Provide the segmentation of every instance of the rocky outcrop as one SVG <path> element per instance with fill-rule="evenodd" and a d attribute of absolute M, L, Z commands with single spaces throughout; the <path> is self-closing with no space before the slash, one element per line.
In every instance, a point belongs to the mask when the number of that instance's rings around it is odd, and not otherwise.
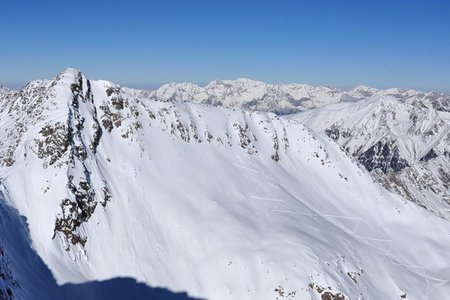
<path fill-rule="evenodd" d="M 405 168 L 409 166 L 406 160 L 400 157 L 398 146 L 392 141 L 378 141 L 378 142 L 358 156 L 358 160 L 369 172 L 379 168 L 385 175 L 390 170 L 398 172 Z"/>
<path fill-rule="evenodd" d="M 64 148 L 69 150 L 67 165 L 67 187 L 70 197 L 61 200 L 61 215 L 57 217 L 55 222 L 54 237 L 60 233 L 68 243 L 65 250 L 70 250 L 70 244 L 84 246 L 87 241 L 87 237 L 78 232 L 83 223 L 88 222 L 95 211 L 98 204 L 102 203 L 105 207 L 107 202 L 111 199 L 105 178 L 101 178 L 105 185 L 97 191 L 96 187 L 93 183 L 92 175 L 95 158 L 95 154 L 101 138 L 103 134 L 103 130 L 97 117 L 97 112 L 94 102 L 90 81 L 85 78 L 81 73 L 76 74 L 75 82 L 70 85 L 72 96 L 69 102 L 69 110 L 67 124 L 67 143 L 64 144 Z M 81 106 L 90 113 L 87 115 L 82 115 L 81 111 Z M 90 129 L 86 123 L 86 118 L 91 118 Z"/>

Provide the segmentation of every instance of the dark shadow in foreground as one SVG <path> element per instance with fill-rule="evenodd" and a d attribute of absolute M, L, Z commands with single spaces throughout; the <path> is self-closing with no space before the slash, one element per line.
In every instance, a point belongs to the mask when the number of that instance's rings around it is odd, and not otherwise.
<path fill-rule="evenodd" d="M 66 284 L 61 287 L 64 295 L 73 299 L 111 300 L 134 299 L 165 300 L 192 300 L 197 299 L 189 297 L 186 293 L 175 293 L 163 288 L 153 288 L 141 283 L 136 282 L 136 280 L 129 278 L 115 278 L 104 281 L 96 281 L 79 284 Z"/>
<path fill-rule="evenodd" d="M 31 247 L 29 236 L 28 225 L 25 218 L 19 215 L 16 210 L 6 205 L 0 181 L 0 300 L 19 300 L 23 299 L 30 300 L 54 299 L 63 300 L 113 300 L 117 299 L 124 300 L 194 300 L 185 293 L 175 293 L 163 288 L 153 288 L 130 278 L 116 278 L 104 281 L 94 281 L 78 284 L 67 284 L 59 286 L 47 266 Z"/>

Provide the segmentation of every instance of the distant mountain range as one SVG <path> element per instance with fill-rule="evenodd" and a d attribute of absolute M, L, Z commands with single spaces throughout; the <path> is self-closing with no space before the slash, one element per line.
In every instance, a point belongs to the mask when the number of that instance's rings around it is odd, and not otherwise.
<path fill-rule="evenodd" d="M 204 87 L 191 83 L 172 83 L 164 85 L 154 91 L 139 91 L 127 89 L 130 93 L 154 100 L 170 102 L 177 101 L 184 101 L 228 107 L 239 107 L 244 109 L 271 112 L 284 115 L 307 110 L 329 104 L 343 102 L 353 102 L 375 96 L 392 97 L 400 101 L 409 100 L 425 101 L 432 104 L 435 109 L 449 110 L 450 95 L 433 92 L 425 92 L 409 89 L 392 88 L 383 90 L 364 86 L 359 86 L 349 91 L 329 86 L 313 86 L 305 84 L 269 84 L 244 78 L 234 80 L 214 80 Z"/>

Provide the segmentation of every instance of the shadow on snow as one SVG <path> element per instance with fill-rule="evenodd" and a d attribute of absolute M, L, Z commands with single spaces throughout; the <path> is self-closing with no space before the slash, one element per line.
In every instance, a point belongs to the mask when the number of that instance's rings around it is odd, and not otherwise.
<path fill-rule="evenodd" d="M 131 278 L 115 278 L 103 281 L 95 281 L 78 284 L 65 284 L 59 287 L 47 266 L 31 247 L 26 218 L 19 216 L 17 211 L 7 205 L 3 194 L 0 189 L 0 299 L 59 299 L 72 300 L 79 299 L 94 300 L 135 299 L 164 300 L 194 300 L 185 293 L 175 293 L 163 288 L 152 288 Z"/>

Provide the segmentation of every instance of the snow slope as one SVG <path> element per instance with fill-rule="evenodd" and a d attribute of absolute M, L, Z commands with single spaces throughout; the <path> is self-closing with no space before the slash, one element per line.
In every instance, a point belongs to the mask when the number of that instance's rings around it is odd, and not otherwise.
<path fill-rule="evenodd" d="M 15 299 L 47 299 L 70 300 L 80 299 L 95 300 L 147 299 L 170 300 L 185 300 L 192 299 L 181 293 L 176 294 L 163 289 L 155 289 L 142 284 L 138 284 L 135 280 L 128 278 L 118 278 L 111 280 L 99 282 L 94 281 L 81 284 L 68 284 L 59 286 L 44 263 L 31 247 L 25 218 L 19 216 L 14 209 L 5 205 L 3 190 L 0 194 L 0 246 L 0 299 L 10 300 Z"/>
<path fill-rule="evenodd" d="M 22 90 L 1 98 L 0 125 L 3 130 L 0 136 L 0 178 L 6 202 L 27 219 L 32 246 L 48 267 L 59 284 L 128 277 L 151 286 L 164 287 L 176 292 L 185 291 L 191 296 L 210 299 L 403 299 L 444 299 L 450 291 L 450 223 L 373 183 L 371 175 L 348 157 L 333 141 L 313 133 L 297 121 L 278 117 L 274 114 L 178 102 L 163 102 L 141 97 L 106 81 L 90 81 L 77 70 L 67 69 L 53 80 L 32 82 Z"/>
<path fill-rule="evenodd" d="M 424 207 L 441 217 L 450 219 L 450 192 L 449 188 L 450 180 L 450 113 L 447 109 L 450 105 L 450 100 L 439 105 L 429 99 L 418 100 L 413 97 L 403 101 L 391 96 L 376 96 L 357 102 L 335 104 L 293 115 L 292 119 L 298 120 L 318 132 L 329 136 L 334 140 L 369 171 L 387 188 Z"/>

